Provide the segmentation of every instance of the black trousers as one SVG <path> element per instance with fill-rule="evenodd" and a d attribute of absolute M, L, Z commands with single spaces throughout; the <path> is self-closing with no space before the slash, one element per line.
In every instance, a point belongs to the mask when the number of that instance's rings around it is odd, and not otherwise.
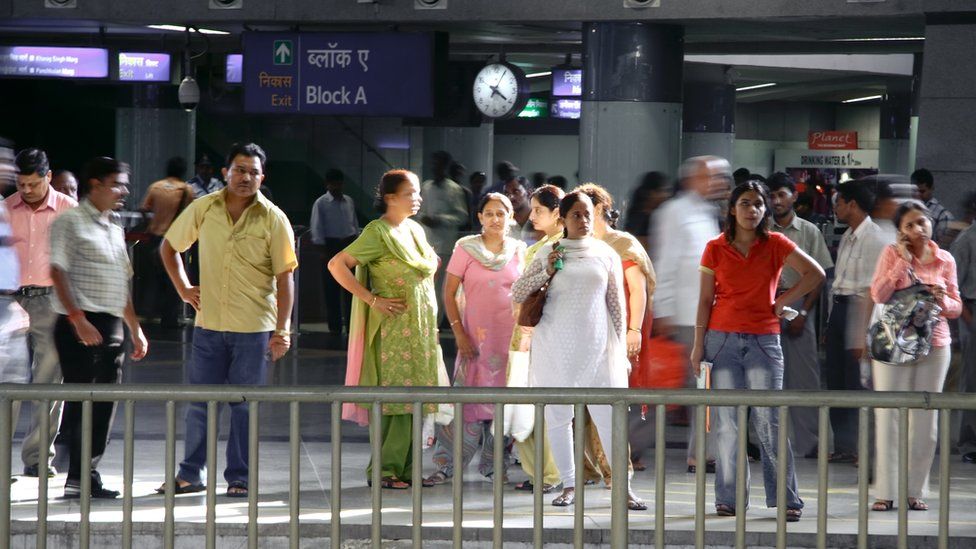
<path fill-rule="evenodd" d="M 824 366 L 824 376 L 827 390 L 862 390 L 860 378 L 860 363 L 852 351 L 847 348 L 847 332 L 849 323 L 854 319 L 861 318 L 856 309 L 864 304 L 859 300 L 852 298 L 853 300 L 835 300 L 826 326 L 826 360 Z M 854 408 L 830 408 L 830 419 L 834 437 L 834 452 L 839 453 L 857 454 L 858 410 Z"/>
<path fill-rule="evenodd" d="M 109 314 L 86 312 L 86 318 L 101 334 L 103 341 L 101 345 L 88 347 L 80 343 L 67 317 L 61 314 L 56 322 L 54 336 L 65 384 L 117 383 L 123 363 L 123 347 L 124 333 L 122 319 Z M 68 478 L 77 480 L 81 478 L 82 414 L 82 402 L 65 402 L 63 421 L 68 430 L 69 464 Z M 92 430 L 90 434 L 92 443 L 92 460 L 96 463 L 103 453 L 107 445 L 110 426 L 115 404 L 111 402 L 94 402 L 92 413 Z"/>
<path fill-rule="evenodd" d="M 344 238 L 326 238 L 323 249 L 323 290 L 327 312 L 327 319 L 330 332 L 335 333 L 340 333 L 344 326 L 348 332 L 348 329 L 351 312 L 352 295 L 339 285 L 327 268 L 327 264 L 331 259 L 355 240 L 355 236 Z"/>

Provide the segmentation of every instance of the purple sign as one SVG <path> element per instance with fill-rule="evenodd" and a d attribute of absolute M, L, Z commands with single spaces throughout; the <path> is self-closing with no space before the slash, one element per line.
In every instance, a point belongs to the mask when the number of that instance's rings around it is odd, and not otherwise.
<path fill-rule="evenodd" d="M 226 60 L 226 82 L 231 83 L 238 84 L 242 83 L 243 63 L 243 54 L 228 54 Z"/>
<path fill-rule="evenodd" d="M 123 81 L 146 82 L 159 82 L 168 83 L 171 79 L 170 65 L 171 61 L 170 53 L 147 53 L 119 52 L 119 80 Z"/>
<path fill-rule="evenodd" d="M 18 47 L 0 46 L 0 76 L 30 77 L 79 78 L 105 78 L 109 75 L 108 58 L 108 49 L 99 48 L 53 47 Z"/>
<path fill-rule="evenodd" d="M 390 33 L 244 33 L 244 63 L 245 111 L 257 113 L 284 112 L 336 115 L 426 117 L 433 115 L 432 65 L 433 57 L 432 37 L 426 34 Z"/>
<path fill-rule="evenodd" d="M 579 119 L 581 114 L 581 100 L 577 99 L 555 99 L 551 105 L 551 117 L 556 118 Z"/>
<path fill-rule="evenodd" d="M 562 97 L 578 97 L 582 95 L 582 69 L 554 69 L 552 72 L 552 95 Z"/>

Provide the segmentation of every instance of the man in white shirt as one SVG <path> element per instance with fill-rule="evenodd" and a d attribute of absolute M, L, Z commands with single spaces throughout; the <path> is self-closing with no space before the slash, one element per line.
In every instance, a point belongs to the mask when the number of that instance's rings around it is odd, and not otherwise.
<path fill-rule="evenodd" d="M 719 234 L 717 210 L 712 200 L 726 194 L 731 181 L 731 167 L 725 159 L 712 156 L 688 158 L 679 169 L 680 191 L 674 198 L 665 202 L 652 218 L 652 235 L 657 244 L 653 261 L 657 275 L 657 284 L 654 297 L 654 327 L 657 332 L 666 334 L 690 350 L 693 343 L 699 296 L 699 265 L 707 242 Z M 692 416 L 687 457 L 690 472 L 695 469 L 695 430 Z M 689 387 L 694 387 L 692 368 L 688 365 Z"/>
<path fill-rule="evenodd" d="M 790 306 L 798 311 L 798 316 L 792 320 L 781 320 L 781 344 L 784 356 L 784 373 L 783 388 L 789 390 L 820 390 L 820 366 L 818 358 L 816 332 L 817 314 L 816 307 L 822 288 L 822 283 Z M 799 217 L 793 208 L 797 195 L 794 179 L 786 173 L 778 172 L 770 176 L 767 183 L 769 189 L 774 222 L 771 229 L 784 235 L 796 244 L 804 252 L 818 262 L 825 271 L 834 266 L 823 235 L 816 225 Z M 819 417 L 817 408 L 795 408 L 790 411 L 793 448 L 800 456 L 815 457 L 818 444 Z M 793 287 L 799 279 L 799 274 L 787 265 L 783 270 L 777 290 L 778 295 Z"/>
<path fill-rule="evenodd" d="M 322 249 L 324 267 L 338 253 L 354 241 L 360 230 L 353 199 L 343 193 L 344 173 L 337 169 L 329 169 L 325 175 L 325 184 L 327 192 L 317 199 L 313 206 L 310 223 L 311 241 Z M 327 268 L 323 268 L 323 288 L 330 332 L 337 334 L 342 332 L 344 326 L 347 331 L 351 310 L 351 295 L 337 283 Z"/>
<path fill-rule="evenodd" d="M 869 185 L 862 181 L 849 181 L 838 186 L 834 209 L 838 220 L 850 226 L 842 237 L 839 247 L 832 290 L 832 306 L 826 330 L 826 361 L 824 371 L 827 388 L 837 390 L 861 390 L 860 361 L 865 358 L 866 333 L 872 304 L 869 291 L 876 264 L 886 242 L 883 231 L 868 214 L 874 209 L 875 196 Z M 829 411 L 834 435 L 834 452 L 829 459 L 836 463 L 853 463 L 857 462 L 858 412 L 853 408 L 833 408 Z"/>

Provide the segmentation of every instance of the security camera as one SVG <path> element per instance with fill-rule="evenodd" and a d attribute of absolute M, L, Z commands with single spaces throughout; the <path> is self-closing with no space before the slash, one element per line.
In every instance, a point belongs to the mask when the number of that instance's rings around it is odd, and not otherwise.
<path fill-rule="evenodd" d="M 188 112 L 194 110 L 200 101 L 200 90 L 196 81 L 192 77 L 187 76 L 182 81 L 178 89 L 178 99 L 182 107 Z"/>

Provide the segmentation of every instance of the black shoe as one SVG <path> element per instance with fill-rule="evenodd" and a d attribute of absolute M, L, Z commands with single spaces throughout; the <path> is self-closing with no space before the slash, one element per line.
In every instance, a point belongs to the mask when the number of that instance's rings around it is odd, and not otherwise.
<path fill-rule="evenodd" d="M 976 464 L 976 451 L 966 453 L 961 456 L 961 460 L 965 463 L 969 463 Z"/>
<path fill-rule="evenodd" d="M 749 442 L 747 445 L 747 456 L 754 461 L 759 461 L 761 458 L 761 452 L 759 447 L 753 443 Z"/>
<path fill-rule="evenodd" d="M 113 490 L 105 489 L 101 482 L 99 473 L 96 471 L 92 471 L 91 476 L 91 498 L 100 499 L 114 499 L 120 497 L 120 492 Z M 65 484 L 63 497 L 72 499 L 81 497 L 80 479 L 74 479 L 68 478 Z"/>
<path fill-rule="evenodd" d="M 26 477 L 31 477 L 36 478 L 39 474 L 39 467 L 36 463 L 35 465 L 25 466 L 22 474 Z M 53 465 L 49 465 L 47 474 L 48 478 L 53 478 L 57 473 L 56 469 Z"/>
<path fill-rule="evenodd" d="M 714 461 L 706 461 L 706 474 L 713 474 L 716 472 L 715 468 L 716 466 Z M 687 465 L 687 472 L 691 474 L 695 474 L 697 469 L 695 465 Z"/>

